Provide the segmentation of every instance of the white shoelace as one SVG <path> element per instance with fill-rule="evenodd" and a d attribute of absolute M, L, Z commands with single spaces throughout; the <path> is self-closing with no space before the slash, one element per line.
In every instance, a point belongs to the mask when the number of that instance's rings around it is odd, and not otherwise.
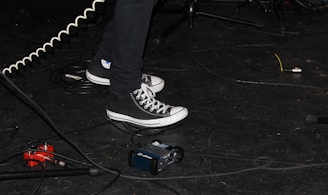
<path fill-rule="evenodd" d="M 161 111 L 164 115 L 165 114 L 168 108 L 172 106 L 170 106 L 165 104 L 155 99 L 155 95 L 145 84 L 141 84 L 141 88 L 136 90 L 133 92 L 136 96 L 136 98 L 139 102 L 139 104 L 144 106 L 144 109 L 149 109 L 150 112 L 153 112 L 155 109 L 157 114 L 159 114 Z"/>

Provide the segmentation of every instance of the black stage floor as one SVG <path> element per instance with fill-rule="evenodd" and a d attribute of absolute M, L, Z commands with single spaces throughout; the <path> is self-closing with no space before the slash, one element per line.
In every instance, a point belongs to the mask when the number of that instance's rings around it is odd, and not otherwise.
<path fill-rule="evenodd" d="M 54 47 L 49 47 L 31 62 L 27 60 L 25 66 L 6 76 L 27 95 L 17 97 L 17 91 L 13 93 L 8 90 L 8 82 L 3 80 L 0 90 L 1 104 L 0 132 L 1 194 L 176 194 L 327 194 L 328 136 L 327 120 L 328 42 L 327 10 L 305 6 L 310 1 L 284 1 L 282 8 L 286 24 L 278 20 L 279 10 L 270 9 L 268 2 L 256 1 L 236 11 L 236 7 L 240 2 L 199 1 L 199 9 L 256 23 L 257 27 L 195 15 L 193 28 L 189 30 L 187 20 L 167 35 L 165 31 L 181 14 L 167 12 L 173 9 L 180 9 L 185 1 L 162 1 L 155 10 L 145 54 L 144 71 L 160 76 L 166 80 L 164 91 L 157 94 L 158 99 L 173 105 L 183 105 L 189 109 L 189 116 L 181 123 L 165 129 L 142 129 L 123 124 L 108 121 L 105 115 L 107 88 L 93 85 L 84 79 L 84 68 L 94 53 L 100 41 L 104 24 L 110 19 L 114 2 L 97 4 L 97 14 L 89 14 L 90 19 L 81 21 L 78 29 L 73 27 L 69 36 L 63 35 L 60 42 L 54 40 Z M 46 43 L 85 9 L 90 6 L 92 1 L 56 1 L 50 2 L 10 1 L 1 1 L 0 67 L 4 68 L 18 61 Z M 171 146 L 181 146 L 184 150 L 184 158 L 179 162 L 172 163 L 156 175 L 128 166 L 129 151 L 135 151 L 143 144 L 150 144 L 155 139 Z M 22 156 L 36 158 L 40 151 L 34 150 L 45 143 L 55 146 L 55 160 L 67 162 L 67 166 L 63 167 L 48 161 L 42 166 L 29 168 Z M 88 175 L 90 168 L 95 166 L 85 156 L 95 163 L 102 174 L 95 176 Z M 31 103 L 27 102 L 28 98 L 33 99 L 45 113 L 41 113 Z M 295 68 L 302 72 L 289 72 Z M 118 171 L 122 173 L 115 181 Z M 102 167 L 108 168 L 107 173 Z M 47 121 L 46 115 L 52 122 Z"/>

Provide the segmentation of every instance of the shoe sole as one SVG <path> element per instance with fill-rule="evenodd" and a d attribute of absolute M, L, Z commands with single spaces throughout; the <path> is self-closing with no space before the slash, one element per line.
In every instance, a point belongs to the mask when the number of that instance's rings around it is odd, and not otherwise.
<path fill-rule="evenodd" d="M 112 120 L 131 123 L 139 126 L 148 127 L 162 127 L 171 125 L 176 123 L 182 120 L 188 116 L 188 112 L 187 108 L 185 108 L 171 116 L 163 118 L 146 120 L 141 119 L 137 119 L 129 116 L 110 111 L 111 110 L 106 110 L 108 118 Z"/>
<path fill-rule="evenodd" d="M 102 78 L 94 75 L 87 71 L 89 70 L 86 70 L 86 71 L 86 77 L 90 82 L 101 85 L 105 85 L 109 86 L 110 84 L 110 80 L 106 78 Z"/>

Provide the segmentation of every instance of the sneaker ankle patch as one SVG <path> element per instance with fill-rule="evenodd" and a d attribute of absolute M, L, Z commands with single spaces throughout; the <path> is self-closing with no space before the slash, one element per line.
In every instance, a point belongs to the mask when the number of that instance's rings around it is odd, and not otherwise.
<path fill-rule="evenodd" d="M 101 59 L 101 66 L 102 64 L 103 68 L 108 69 L 110 69 L 111 65 L 111 62 L 104 59 Z"/>

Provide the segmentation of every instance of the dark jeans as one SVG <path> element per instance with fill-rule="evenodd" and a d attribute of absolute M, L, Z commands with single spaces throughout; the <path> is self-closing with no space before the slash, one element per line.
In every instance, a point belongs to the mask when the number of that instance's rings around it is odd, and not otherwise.
<path fill-rule="evenodd" d="M 140 88 L 141 82 L 141 71 L 143 63 L 143 54 L 149 28 L 153 8 L 157 2 L 157 0 L 116 0 L 114 15 L 112 21 L 104 28 L 103 40 L 96 55 L 97 60 L 102 58 L 111 61 L 110 76 L 111 83 L 110 90 L 111 95 L 115 95 L 116 97 L 127 96 L 132 91 Z M 94 62 L 91 63 L 100 63 L 100 61 Z"/>

